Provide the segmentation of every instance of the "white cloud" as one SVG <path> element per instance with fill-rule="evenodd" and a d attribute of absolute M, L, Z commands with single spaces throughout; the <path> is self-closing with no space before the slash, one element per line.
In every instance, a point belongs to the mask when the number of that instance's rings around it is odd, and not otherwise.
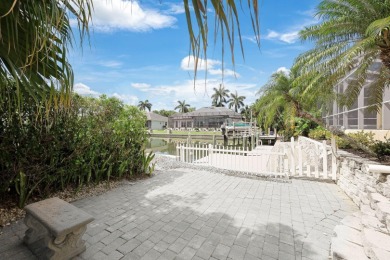
<path fill-rule="evenodd" d="M 185 13 L 185 11 L 183 3 L 166 3 L 169 4 L 169 8 L 166 12 L 166 13 L 171 14 L 181 14 Z"/>
<path fill-rule="evenodd" d="M 242 39 L 247 40 L 248 40 L 253 43 L 257 44 L 258 42 L 256 36 L 242 36 Z M 261 38 L 260 35 L 259 37 Z"/>
<path fill-rule="evenodd" d="M 93 28 L 98 31 L 105 32 L 109 32 L 117 30 L 140 31 L 149 31 L 155 29 L 159 29 L 173 26 L 177 22 L 176 18 L 170 15 L 167 15 L 157 10 L 143 8 L 138 1 L 110 0 L 111 1 L 103 0 L 94 0 L 93 3 L 94 7 L 94 11 L 92 16 Z"/>
<path fill-rule="evenodd" d="M 200 71 L 208 70 L 213 69 L 216 65 L 220 65 L 222 63 L 221 62 L 217 60 L 207 59 L 198 58 L 197 70 Z M 181 69 L 184 70 L 190 71 L 194 70 L 195 66 L 195 62 L 196 58 L 195 57 L 191 55 L 192 56 L 187 56 L 182 59 L 181 64 Z"/>
<path fill-rule="evenodd" d="M 151 85 L 146 83 L 131 83 L 131 85 L 132 87 L 140 90 L 141 91 L 148 91 L 150 89 Z"/>
<path fill-rule="evenodd" d="M 282 72 L 287 75 L 290 73 L 290 69 L 289 69 L 285 67 L 281 67 L 277 69 L 276 72 Z"/>
<path fill-rule="evenodd" d="M 120 100 L 127 104 L 131 105 L 135 105 L 137 104 L 139 100 L 138 97 L 132 95 L 128 95 L 115 93 L 111 95 L 113 96 L 112 97 L 118 98 Z"/>
<path fill-rule="evenodd" d="M 81 95 L 93 96 L 96 97 L 100 95 L 101 93 L 94 91 L 88 86 L 82 83 L 76 83 L 73 87 L 73 91 Z"/>
<path fill-rule="evenodd" d="M 222 74 L 222 67 L 221 69 L 222 62 L 217 60 L 210 59 L 206 59 L 198 58 L 197 72 L 198 71 L 207 71 L 211 75 L 227 76 L 240 77 L 240 75 L 232 70 L 228 69 L 224 69 Z M 182 59 L 181 64 L 181 69 L 187 71 L 193 71 L 195 68 L 195 60 L 194 56 L 187 56 Z"/>
<path fill-rule="evenodd" d="M 240 74 L 232 70 L 228 69 L 224 69 L 222 74 L 222 69 L 210 69 L 209 72 L 212 75 L 231 76 L 239 78 L 240 76 Z"/>
<path fill-rule="evenodd" d="M 300 18 L 300 21 L 297 23 L 293 23 L 292 25 L 287 27 L 284 32 L 280 32 L 273 30 L 268 30 L 268 32 L 263 38 L 263 39 L 270 40 L 274 40 L 290 44 L 296 43 L 298 41 L 299 37 L 299 32 L 306 27 L 309 26 L 316 24 L 320 21 L 319 20 L 318 18 L 314 17 L 313 12 L 313 10 L 310 10 L 306 11 L 301 11 L 296 14 L 299 16 L 304 16 L 304 18 Z M 247 36 L 247 39 L 251 40 L 251 38 Z"/>
<path fill-rule="evenodd" d="M 268 34 L 264 36 L 264 39 L 273 40 L 277 40 L 290 44 L 295 43 L 299 38 L 299 31 L 295 31 L 284 33 L 280 33 L 270 30 L 269 30 Z"/>
<path fill-rule="evenodd" d="M 122 62 L 113 60 L 108 60 L 110 61 L 103 61 L 99 62 L 100 65 L 105 67 L 112 68 L 120 68 L 123 64 Z"/>
<path fill-rule="evenodd" d="M 175 84 L 169 85 L 151 86 L 150 91 L 147 92 L 147 98 L 153 105 L 153 109 L 159 110 L 160 109 L 173 109 L 177 104 L 176 100 L 184 100 L 193 107 L 199 108 L 207 106 L 211 106 L 211 96 L 213 93 L 213 87 L 218 88 L 221 83 L 220 79 L 210 79 L 204 80 L 200 79 L 195 81 L 191 80 L 182 81 Z M 222 84 L 233 93 L 237 90 L 238 94 L 246 97 L 245 104 L 250 104 L 255 101 L 257 86 L 254 84 L 240 84 L 233 80 L 231 81 L 226 81 Z"/>
<path fill-rule="evenodd" d="M 85 96 L 99 97 L 102 93 L 93 90 L 88 86 L 82 83 L 76 83 L 73 88 L 74 92 L 79 94 Z M 135 105 L 138 103 L 138 99 L 136 96 L 123 94 L 114 93 L 112 94 L 105 94 L 108 96 L 117 98 L 127 104 L 131 105 Z"/>

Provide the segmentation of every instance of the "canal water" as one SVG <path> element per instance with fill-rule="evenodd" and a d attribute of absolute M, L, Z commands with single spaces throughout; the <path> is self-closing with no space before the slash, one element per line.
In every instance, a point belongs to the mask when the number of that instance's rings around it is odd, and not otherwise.
<path fill-rule="evenodd" d="M 178 138 L 158 138 L 150 137 L 146 145 L 146 152 L 150 152 L 151 151 L 155 153 L 165 154 L 170 155 L 176 155 L 176 146 L 181 143 L 186 143 L 186 139 Z M 192 139 L 192 143 L 196 145 L 205 144 L 213 144 L 213 140 L 202 140 Z M 223 146 L 223 140 L 216 140 L 216 145 L 219 145 Z M 233 148 L 233 143 L 229 143 L 228 146 L 229 148 Z M 242 147 L 242 145 L 234 146 L 237 147 Z"/>

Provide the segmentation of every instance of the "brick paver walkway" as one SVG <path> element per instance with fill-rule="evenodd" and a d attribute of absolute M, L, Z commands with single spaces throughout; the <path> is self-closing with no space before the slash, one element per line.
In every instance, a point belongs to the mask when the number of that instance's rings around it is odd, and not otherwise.
<path fill-rule="evenodd" d="M 328 259 L 330 242 L 333 229 L 342 218 L 357 210 L 356 206 L 335 184 L 298 180 L 287 182 L 268 181 L 236 177 L 196 170 L 184 169 L 177 169 L 158 173 L 155 177 L 120 187 L 103 195 L 85 199 L 72 203 L 93 215 L 96 220 L 89 225 L 85 236 L 87 249 L 79 258 L 84 259 L 195 259 Z M 0 237 L 0 259 L 35 259 L 21 241 L 25 229 L 24 225 L 20 222 L 3 229 L 3 233 Z"/>

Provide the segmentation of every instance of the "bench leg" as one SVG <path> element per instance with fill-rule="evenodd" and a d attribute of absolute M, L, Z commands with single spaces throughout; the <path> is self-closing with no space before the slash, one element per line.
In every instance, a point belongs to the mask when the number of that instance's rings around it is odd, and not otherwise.
<path fill-rule="evenodd" d="M 29 214 L 27 213 L 25 217 L 24 222 L 28 228 L 25 233 L 24 241 L 27 245 L 31 245 L 49 235 L 47 230 L 42 224 Z"/>
<path fill-rule="evenodd" d="M 24 242 L 33 253 L 40 259 L 49 259 L 53 260 L 64 259 L 70 259 L 78 255 L 86 250 L 85 241 L 81 240 L 87 228 L 86 225 L 72 231 L 68 234 L 61 237 L 56 237 L 48 231 L 46 227 L 41 223 L 29 214 L 27 213 L 24 221 L 28 229 L 25 234 Z"/>
<path fill-rule="evenodd" d="M 78 255 L 86 250 L 85 242 L 82 238 L 88 226 L 83 226 L 78 229 L 73 231 L 65 236 L 55 238 L 53 237 L 47 241 L 47 246 L 51 252 L 51 259 L 70 259 Z"/>

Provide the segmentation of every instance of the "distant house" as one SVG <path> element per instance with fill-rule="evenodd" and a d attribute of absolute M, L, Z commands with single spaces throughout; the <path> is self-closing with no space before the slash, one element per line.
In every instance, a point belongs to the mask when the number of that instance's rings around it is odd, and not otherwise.
<path fill-rule="evenodd" d="M 148 129 L 153 130 L 158 130 L 165 129 L 167 126 L 168 122 L 168 118 L 152 112 L 146 112 L 147 119 L 146 126 Z"/>
<path fill-rule="evenodd" d="M 187 113 L 181 113 L 175 114 L 169 117 L 169 121 L 168 126 L 171 128 L 220 128 L 222 124 L 226 123 L 227 124 L 234 122 L 242 121 L 242 115 L 230 109 L 223 107 L 204 107 L 195 111 Z"/>

